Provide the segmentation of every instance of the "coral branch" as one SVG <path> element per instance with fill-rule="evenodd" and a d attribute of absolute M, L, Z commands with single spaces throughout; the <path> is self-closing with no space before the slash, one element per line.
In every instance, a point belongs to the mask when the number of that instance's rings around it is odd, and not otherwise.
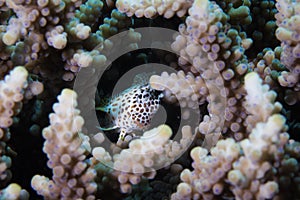
<path fill-rule="evenodd" d="M 50 126 L 43 129 L 43 135 L 46 140 L 44 146 L 44 151 L 47 155 L 49 159 L 48 163 L 48 167 L 52 169 L 53 173 L 52 181 L 43 176 L 35 175 L 33 178 L 31 183 L 33 188 L 46 199 L 75 199 L 73 198 L 95 199 L 93 194 L 96 190 L 97 185 L 93 180 L 96 174 L 95 170 L 89 167 L 89 165 L 85 159 L 86 157 L 86 150 L 82 145 L 82 140 L 79 135 L 84 122 L 83 118 L 79 115 L 80 111 L 75 107 L 77 106 L 76 93 L 69 89 L 64 89 L 58 97 L 59 102 L 53 105 L 53 109 L 55 113 L 50 114 Z"/>

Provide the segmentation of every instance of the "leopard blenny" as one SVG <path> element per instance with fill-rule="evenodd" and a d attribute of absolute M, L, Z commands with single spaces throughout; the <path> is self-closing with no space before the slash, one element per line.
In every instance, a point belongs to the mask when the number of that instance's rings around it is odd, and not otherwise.
<path fill-rule="evenodd" d="M 100 110 L 107 113 L 109 117 L 110 122 L 110 126 L 105 128 L 103 127 L 98 127 L 102 130 L 106 131 L 108 130 L 119 129 L 120 133 L 119 136 L 119 140 L 124 140 L 126 134 L 132 133 L 134 131 L 140 131 L 144 130 L 148 128 L 153 117 L 158 110 L 160 101 L 163 96 L 163 94 L 159 91 L 152 89 L 150 85 L 148 83 L 144 84 L 135 84 L 129 88 L 125 90 L 116 96 L 110 99 L 106 105 L 101 107 L 96 107 L 96 110 Z"/>

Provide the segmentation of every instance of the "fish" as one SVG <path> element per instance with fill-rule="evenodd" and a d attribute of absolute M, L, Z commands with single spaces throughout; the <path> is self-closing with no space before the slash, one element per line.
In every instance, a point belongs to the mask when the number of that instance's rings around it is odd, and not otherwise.
<path fill-rule="evenodd" d="M 96 107 L 96 110 L 101 111 L 107 113 L 110 121 L 110 126 L 106 127 L 97 127 L 103 131 L 108 131 L 112 130 L 119 129 L 120 132 L 118 140 L 124 141 L 126 135 L 135 131 L 142 131 L 147 129 L 150 125 L 152 119 L 158 110 L 159 108 L 160 102 L 164 94 L 160 91 L 153 89 L 148 82 L 144 81 L 148 79 L 140 78 L 147 75 L 143 74 L 139 76 L 136 76 L 132 85 L 132 86 L 123 91 L 119 94 L 107 101 L 107 103 L 103 106 Z"/>

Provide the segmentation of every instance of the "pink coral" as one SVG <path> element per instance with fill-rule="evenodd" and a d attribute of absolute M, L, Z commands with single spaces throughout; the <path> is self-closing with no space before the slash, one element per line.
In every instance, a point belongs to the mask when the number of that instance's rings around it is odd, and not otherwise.
<path fill-rule="evenodd" d="M 43 176 L 35 175 L 32 180 L 32 187 L 41 195 L 48 199 L 71 199 L 76 198 L 95 199 L 93 194 L 96 190 L 97 185 L 95 184 L 93 180 L 96 174 L 95 170 L 89 167 L 89 164 L 85 161 L 86 155 L 86 150 L 79 135 L 84 122 L 83 118 L 79 114 L 79 110 L 75 108 L 77 107 L 76 93 L 69 89 L 64 89 L 58 97 L 59 102 L 53 105 L 54 113 L 49 115 L 50 121 L 50 126 L 43 129 L 43 137 L 46 139 L 44 147 L 44 151 L 47 155 L 49 159 L 47 166 L 53 170 L 53 181 Z"/>
<path fill-rule="evenodd" d="M 300 67 L 299 63 L 300 57 L 300 42 L 299 44 L 300 32 L 299 28 L 300 20 L 300 4 L 298 1 L 284 0 L 277 0 L 276 7 L 279 12 L 275 15 L 276 23 L 278 27 L 276 31 L 276 36 L 279 41 L 281 41 L 281 46 L 283 50 L 281 56 L 280 60 L 285 66 L 288 70 L 282 72 L 278 78 L 279 82 L 282 86 L 292 88 L 295 94 L 294 101 L 293 103 L 298 102 L 300 97 L 299 92 L 300 85 L 299 84 Z"/>
<path fill-rule="evenodd" d="M 279 193 L 280 187 L 284 187 L 280 179 L 286 176 L 292 176 L 293 172 L 298 175 L 290 181 L 294 183 L 299 176 L 297 167 L 298 163 L 294 157 L 290 154 L 288 148 L 293 141 L 289 141 L 289 137 L 286 132 L 285 119 L 282 115 L 276 114 L 279 110 L 273 110 L 273 112 L 267 112 L 271 104 L 277 105 L 270 98 L 260 108 L 262 112 L 266 112 L 265 118 L 261 118 L 257 121 L 255 126 L 251 131 L 249 137 L 237 143 L 233 139 L 219 140 L 216 146 L 211 149 L 210 156 L 205 148 L 195 147 L 191 152 L 191 156 L 193 160 L 193 171 L 186 169 L 181 173 L 181 180 L 184 181 L 177 186 L 177 192 L 172 195 L 172 199 L 213 199 L 217 196 L 222 197 L 225 193 L 224 188 L 229 188 L 236 199 L 267 199 L 279 197 Z M 267 94 L 271 92 L 267 90 L 262 93 L 262 89 L 254 89 L 248 86 L 257 85 L 253 88 L 264 87 L 261 83 L 257 74 L 253 72 L 245 76 L 245 84 L 248 95 L 246 99 L 256 96 L 258 98 L 264 97 L 263 93 Z M 289 170 L 281 170 L 286 164 L 292 168 Z M 247 107 L 249 112 L 255 107 Z M 257 100 L 250 100 L 252 102 Z"/>

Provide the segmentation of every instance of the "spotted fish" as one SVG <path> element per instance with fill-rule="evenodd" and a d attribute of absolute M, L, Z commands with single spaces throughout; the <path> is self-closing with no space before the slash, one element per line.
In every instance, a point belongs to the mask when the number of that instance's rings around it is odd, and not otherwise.
<path fill-rule="evenodd" d="M 148 83 L 144 84 L 138 84 L 134 83 L 131 87 L 125 90 L 115 97 L 108 101 L 106 105 L 102 107 L 96 107 L 96 110 L 100 110 L 107 113 L 110 119 L 111 126 L 106 128 L 100 127 L 99 128 L 104 131 L 118 129 L 120 130 L 119 140 L 124 140 L 126 134 L 136 131 L 144 130 L 148 128 L 153 117 L 158 110 L 160 101 L 163 96 L 163 94 L 159 91 L 152 89 Z"/>

